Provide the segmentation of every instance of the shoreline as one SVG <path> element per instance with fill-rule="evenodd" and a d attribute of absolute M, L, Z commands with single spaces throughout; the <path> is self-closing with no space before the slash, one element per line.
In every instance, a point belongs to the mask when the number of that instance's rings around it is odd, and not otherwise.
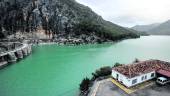
<path fill-rule="evenodd" d="M 66 34 L 68 35 L 62 34 L 58 34 L 55 38 L 49 37 L 47 36 L 49 35 L 41 34 L 36 34 L 35 33 L 36 37 L 30 36 L 33 35 L 29 33 L 25 34 L 21 34 L 19 31 L 18 33 L 15 34 L 17 35 L 10 35 L 5 39 L 1 39 L 1 41 L 5 41 L 10 42 L 8 41 L 15 42 L 13 41 L 19 42 L 23 42 L 33 45 L 33 46 L 38 45 L 52 45 L 50 44 L 64 45 L 73 46 L 78 45 L 95 44 L 102 44 L 106 43 L 110 42 L 108 43 L 113 43 L 128 39 L 133 39 L 140 38 L 140 36 L 116 36 L 112 38 L 100 37 L 98 35 L 94 34 L 88 34 L 90 35 L 84 34 L 79 35 L 73 34 Z"/>
<path fill-rule="evenodd" d="M 42 45 L 54 45 L 55 44 L 61 46 L 65 46 L 63 45 L 68 46 L 73 46 L 86 45 L 100 44 L 113 44 L 126 40 L 135 39 L 139 39 L 137 38 L 128 38 L 130 39 L 125 39 L 113 41 L 111 41 L 99 43 L 95 42 L 97 43 L 87 43 L 77 44 L 77 45 L 74 43 L 70 44 L 66 44 L 57 42 L 44 42 L 36 43 L 32 43 L 33 46 L 39 45 L 37 46 Z"/>
<path fill-rule="evenodd" d="M 74 43 L 72 42 L 70 43 L 69 41 L 65 42 L 64 41 L 62 42 L 56 41 L 52 41 L 52 39 L 45 39 L 50 41 L 45 42 L 47 41 L 40 41 L 34 40 L 34 42 L 30 43 L 30 44 L 34 46 L 39 45 L 51 45 L 56 44 L 60 46 L 66 45 L 67 46 L 76 46 L 83 45 L 96 44 L 113 44 L 124 40 L 133 39 L 139 39 L 137 38 L 124 38 L 124 39 L 112 41 L 111 40 L 107 41 L 105 41 L 98 43 L 100 42 L 86 42 L 88 43 L 81 42 L 77 42 L 79 43 L 75 42 Z"/>
<path fill-rule="evenodd" d="M 92 45 L 96 45 L 109 44 L 114 44 L 119 42 L 121 41 L 116 41 L 114 42 L 108 42 L 98 43 L 94 43 L 80 44 L 79 45 L 73 44 L 59 44 L 55 42 L 42 43 L 36 44 L 30 44 L 33 46 L 46 46 L 51 45 L 64 46 L 79 46 Z"/>

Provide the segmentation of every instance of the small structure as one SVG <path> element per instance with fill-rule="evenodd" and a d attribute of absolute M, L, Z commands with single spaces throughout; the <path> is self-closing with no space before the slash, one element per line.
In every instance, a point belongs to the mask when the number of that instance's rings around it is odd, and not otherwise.
<path fill-rule="evenodd" d="M 156 70 L 157 76 L 161 77 L 162 76 L 168 78 L 170 78 L 170 70 L 167 70 L 161 69 L 157 71 Z"/>
<path fill-rule="evenodd" d="M 143 82 L 156 78 L 157 74 L 161 75 L 165 76 L 164 75 L 169 77 L 170 75 L 170 63 L 168 62 L 157 60 L 146 60 L 148 61 L 143 61 L 127 65 L 120 66 L 118 67 L 114 67 L 112 70 L 112 74 L 113 78 L 120 82 L 122 84 L 127 87 L 131 87 Z"/>

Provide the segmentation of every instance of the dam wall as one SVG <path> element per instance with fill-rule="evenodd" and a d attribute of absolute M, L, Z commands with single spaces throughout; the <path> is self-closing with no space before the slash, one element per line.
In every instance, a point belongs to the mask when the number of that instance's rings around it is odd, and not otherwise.
<path fill-rule="evenodd" d="M 0 46 L 1 44 L 0 48 L 5 49 L 7 50 L 3 51 L 0 51 L 0 68 L 2 68 L 8 65 L 16 62 L 17 61 L 27 57 L 30 53 L 31 55 L 32 49 L 32 48 L 30 44 L 18 43 L 8 42 L 4 43 L 6 42 L 0 42 Z"/>

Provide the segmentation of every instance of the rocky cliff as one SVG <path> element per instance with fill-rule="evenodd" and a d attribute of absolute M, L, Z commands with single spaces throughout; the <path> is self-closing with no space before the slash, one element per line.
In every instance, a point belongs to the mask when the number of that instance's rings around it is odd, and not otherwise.
<path fill-rule="evenodd" d="M 119 26 L 108 21 L 103 20 L 102 17 L 93 12 L 91 9 L 86 6 L 82 5 L 78 3 L 74 0 L 0 0 L 0 38 L 3 38 L 9 35 L 14 33 L 19 32 L 23 34 L 31 33 L 35 33 L 39 32 L 44 34 L 50 38 L 61 38 L 59 37 L 70 38 L 74 37 L 83 39 L 81 38 L 87 39 L 87 37 L 92 36 L 88 39 L 103 40 L 117 40 L 127 38 L 135 38 L 139 36 L 137 35 L 132 32 L 131 31 Z"/>

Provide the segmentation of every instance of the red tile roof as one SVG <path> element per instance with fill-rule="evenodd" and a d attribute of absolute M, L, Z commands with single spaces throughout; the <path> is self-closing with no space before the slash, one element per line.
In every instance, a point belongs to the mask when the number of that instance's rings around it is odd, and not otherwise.
<path fill-rule="evenodd" d="M 161 69 L 156 72 L 160 74 L 161 74 L 170 78 L 170 71 L 165 70 Z"/>
<path fill-rule="evenodd" d="M 129 78 L 134 78 L 132 77 L 138 76 L 142 74 L 147 73 L 161 69 L 169 70 L 170 72 L 170 63 L 168 62 L 157 60 L 149 60 L 145 61 L 142 61 L 140 62 L 127 65 L 119 66 L 120 67 L 115 67 L 112 69 L 124 75 Z"/>

